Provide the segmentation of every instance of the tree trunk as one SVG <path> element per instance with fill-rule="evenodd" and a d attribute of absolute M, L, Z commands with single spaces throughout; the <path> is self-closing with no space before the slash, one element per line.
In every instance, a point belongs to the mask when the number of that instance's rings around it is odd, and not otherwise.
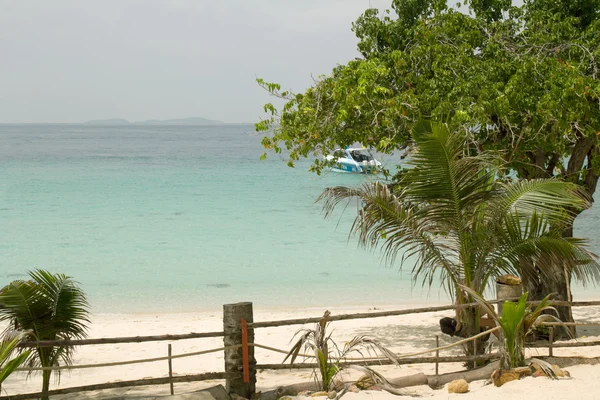
<path fill-rule="evenodd" d="M 466 308 L 461 311 L 461 319 L 462 327 L 459 336 L 467 338 L 474 336 L 480 333 L 480 323 L 479 307 L 469 307 L 471 308 Z M 488 340 L 489 336 L 484 336 L 475 341 L 471 341 L 463 345 L 465 351 L 465 355 L 471 356 L 484 354 L 487 340 Z M 469 369 L 486 364 L 488 361 L 482 360 L 474 363 L 470 362 L 466 363 L 465 367 Z"/>
<path fill-rule="evenodd" d="M 549 294 L 554 293 L 552 300 L 568 301 L 572 301 L 572 297 L 570 288 L 571 280 L 571 276 L 562 264 L 558 263 L 554 263 L 551 267 L 543 272 L 539 271 L 535 277 L 528 274 L 523 274 L 521 276 L 524 289 L 528 294 L 528 300 L 532 301 L 541 300 Z M 565 306 L 557 306 L 558 318 L 564 322 L 573 322 L 571 307 Z M 570 337 L 566 330 L 560 329 L 555 331 L 555 337 L 557 340 Z M 575 327 L 573 327 L 572 334 L 575 334 Z"/>
<path fill-rule="evenodd" d="M 50 398 L 47 394 L 49 390 L 50 379 L 52 371 L 48 370 L 43 370 L 42 373 L 43 382 L 42 389 L 42 395 L 41 400 L 47 400 Z"/>
<path fill-rule="evenodd" d="M 565 177 L 567 181 L 579 184 L 585 188 L 591 199 L 596 190 L 598 181 L 599 175 L 592 167 L 594 157 L 600 157 L 600 148 L 592 138 L 580 137 L 574 146 L 568 163 Z M 530 300 L 540 300 L 550 293 L 555 293 L 554 300 L 572 301 L 571 284 L 571 272 L 560 263 L 556 263 L 549 271 L 544 271 L 548 278 L 544 278 L 540 273 L 537 277 L 522 276 L 524 288 L 528 291 Z M 562 306 L 557 308 L 559 318 L 564 322 L 573 322 L 571 307 Z M 569 332 L 563 328 L 555 332 L 555 338 L 564 339 L 569 337 Z M 573 225 L 563 231 L 563 237 L 573 237 Z M 541 159 L 539 152 L 531 159 L 539 166 Z M 576 335 L 575 327 L 571 327 L 571 334 Z M 546 172 L 551 172 L 547 167 Z"/>

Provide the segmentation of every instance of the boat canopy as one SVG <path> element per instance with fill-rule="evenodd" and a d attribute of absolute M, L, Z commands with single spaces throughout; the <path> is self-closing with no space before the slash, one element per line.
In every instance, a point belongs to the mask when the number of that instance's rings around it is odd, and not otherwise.
<path fill-rule="evenodd" d="M 371 154 L 371 153 L 366 150 L 362 149 L 348 149 L 348 151 L 353 159 L 357 162 L 370 161 L 374 160 L 374 158 Z"/>

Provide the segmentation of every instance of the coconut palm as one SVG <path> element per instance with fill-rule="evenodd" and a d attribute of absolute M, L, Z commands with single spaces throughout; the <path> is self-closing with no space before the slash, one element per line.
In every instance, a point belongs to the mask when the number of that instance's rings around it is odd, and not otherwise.
<path fill-rule="evenodd" d="M 4 334 L 2 339 L 0 342 L 0 392 L 1 390 L 2 384 L 26 359 L 29 355 L 30 351 L 21 352 L 13 358 L 13 355 L 18 345 L 28 334 L 28 332 L 9 331 Z"/>
<path fill-rule="evenodd" d="M 590 279 L 598 280 L 600 267 L 581 239 L 561 237 L 562 228 L 572 221 L 576 211 L 589 207 L 590 201 L 578 186 L 555 179 L 526 180 L 513 182 L 509 179 L 499 179 L 505 173 L 501 157 L 495 152 L 481 152 L 476 155 L 469 154 L 464 138 L 459 132 L 450 132 L 445 124 L 431 122 L 419 122 L 412 131 L 414 149 L 409 166 L 392 187 L 378 181 L 366 183 L 357 188 L 335 187 L 326 189 L 317 200 L 322 202 L 326 218 L 341 203 L 356 198 L 360 200 L 357 216 L 351 229 L 362 245 L 375 247 L 380 245 L 388 261 L 393 262 L 400 253 L 402 261 L 411 258 L 413 278 L 431 286 L 437 276 L 449 294 L 461 303 L 472 302 L 472 297 L 459 288 L 464 285 L 481 294 L 487 287 L 492 278 L 504 274 L 538 274 L 559 258 L 576 278 L 585 282 Z M 467 335 L 479 333 L 478 307 L 461 310 L 460 320 Z M 476 350 L 471 348 L 467 353 L 474 354 Z M 554 278 L 549 274 L 545 279 Z"/>
<path fill-rule="evenodd" d="M 36 270 L 29 273 L 31 279 L 26 281 L 13 281 L 0 291 L 0 321 L 9 321 L 11 326 L 15 326 L 19 329 L 30 331 L 26 339 L 36 341 L 70 339 L 80 339 L 85 337 L 88 323 L 89 307 L 85 294 L 71 278 L 63 274 L 54 274 L 41 270 Z M 27 359 L 27 366 L 32 367 L 52 367 L 72 364 L 73 346 L 63 347 L 35 347 Z M 51 374 L 52 370 L 42 370 L 43 381 L 42 388 L 43 394 L 48 391 Z M 3 335 L 7 334 L 6 330 Z"/>
<path fill-rule="evenodd" d="M 550 299 L 552 295 L 548 295 L 533 309 L 527 304 L 528 292 L 524 293 L 519 299 L 517 303 L 509 301 L 504 302 L 501 316 L 496 313 L 493 306 L 481 296 L 470 289 L 465 287 L 464 289 L 472 295 L 475 300 L 495 322 L 500 328 L 502 333 L 501 348 L 501 365 L 503 369 L 510 369 L 525 366 L 525 342 L 527 335 L 533 333 L 534 329 L 545 322 L 562 322 L 555 315 L 549 314 L 543 314 L 543 312 L 549 311 L 557 315 L 557 310 L 550 305 Z"/>

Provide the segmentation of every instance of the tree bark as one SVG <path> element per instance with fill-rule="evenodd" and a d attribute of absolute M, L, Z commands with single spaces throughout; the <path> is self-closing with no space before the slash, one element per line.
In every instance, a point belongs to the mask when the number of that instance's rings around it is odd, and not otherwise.
<path fill-rule="evenodd" d="M 590 138 L 580 137 L 574 146 L 568 163 L 565 177 L 567 181 L 582 185 L 586 190 L 592 202 L 592 197 L 596 190 L 599 175 L 592 168 L 594 156 L 598 157 L 599 149 L 598 145 L 594 145 L 594 140 Z M 522 276 L 524 287 L 529 294 L 529 300 L 540 300 L 550 293 L 555 293 L 553 300 L 572 301 L 571 285 L 572 273 L 559 262 L 543 273 L 549 277 L 545 278 L 539 273 L 537 277 L 527 276 Z M 557 309 L 559 318 L 564 322 L 573 322 L 571 307 L 559 306 Z M 555 334 L 557 339 L 564 339 L 570 337 L 566 330 L 557 330 Z M 563 231 L 563 237 L 573 237 L 573 231 L 572 224 Z M 538 151 L 535 158 L 536 165 L 542 161 Z M 575 327 L 571 327 L 571 334 L 576 335 Z M 546 172 L 550 173 L 549 166 Z"/>
<path fill-rule="evenodd" d="M 241 302 L 243 303 L 227 304 L 223 305 L 223 326 L 224 336 L 223 341 L 226 348 L 224 355 L 225 371 L 230 374 L 226 381 L 226 389 L 229 394 L 234 394 L 249 399 L 255 393 L 256 377 L 256 360 L 254 356 L 254 346 L 248 346 L 248 382 L 245 382 L 243 371 L 244 357 L 244 351 L 243 347 L 227 348 L 233 346 L 243 345 L 242 318 L 248 323 L 253 323 L 253 306 L 251 302 Z M 247 331 L 247 343 L 254 343 L 254 329 L 250 327 Z"/>
<path fill-rule="evenodd" d="M 548 270 L 544 271 L 544 277 L 541 272 L 536 278 L 526 274 L 522 275 L 522 281 L 526 291 L 529 293 L 528 300 L 541 300 L 550 293 L 555 293 L 551 300 L 568 301 L 572 301 L 572 297 L 570 288 L 571 280 L 571 276 L 561 263 L 556 263 Z M 559 319 L 564 322 L 573 322 L 571 307 L 567 306 L 555 306 Z M 568 338 L 569 335 L 566 330 L 559 329 L 555 333 L 556 340 Z M 572 334 L 576 335 L 575 327 L 572 327 Z"/>
<path fill-rule="evenodd" d="M 43 382 L 42 383 L 42 393 L 41 400 L 47 400 L 49 399 L 49 395 L 48 395 L 50 380 L 52 370 L 43 370 L 42 373 Z"/>
<path fill-rule="evenodd" d="M 467 338 L 481 333 L 479 321 L 480 317 L 478 307 L 469 307 L 464 309 L 460 312 L 462 327 L 459 336 Z M 477 340 L 471 341 L 463 345 L 465 350 L 465 355 L 472 356 L 484 354 L 486 345 L 489 335 L 487 335 Z M 465 362 L 465 367 L 469 369 L 486 364 L 485 360 L 472 362 Z"/>
<path fill-rule="evenodd" d="M 600 157 L 600 145 L 596 145 L 591 148 L 588 152 L 587 157 L 587 173 L 585 177 L 584 187 L 586 188 L 590 196 L 591 201 L 593 202 L 593 196 L 597 188 L 599 178 L 600 174 L 592 168 L 593 165 L 594 157 Z"/>

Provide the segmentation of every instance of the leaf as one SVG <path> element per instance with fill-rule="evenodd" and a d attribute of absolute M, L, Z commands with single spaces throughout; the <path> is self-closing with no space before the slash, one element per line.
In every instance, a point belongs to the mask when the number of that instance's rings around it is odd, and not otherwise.
<path fill-rule="evenodd" d="M 8 361 L 0 370 L 0 385 L 22 364 L 29 356 L 32 351 L 28 350 L 18 355 L 14 358 Z"/>

